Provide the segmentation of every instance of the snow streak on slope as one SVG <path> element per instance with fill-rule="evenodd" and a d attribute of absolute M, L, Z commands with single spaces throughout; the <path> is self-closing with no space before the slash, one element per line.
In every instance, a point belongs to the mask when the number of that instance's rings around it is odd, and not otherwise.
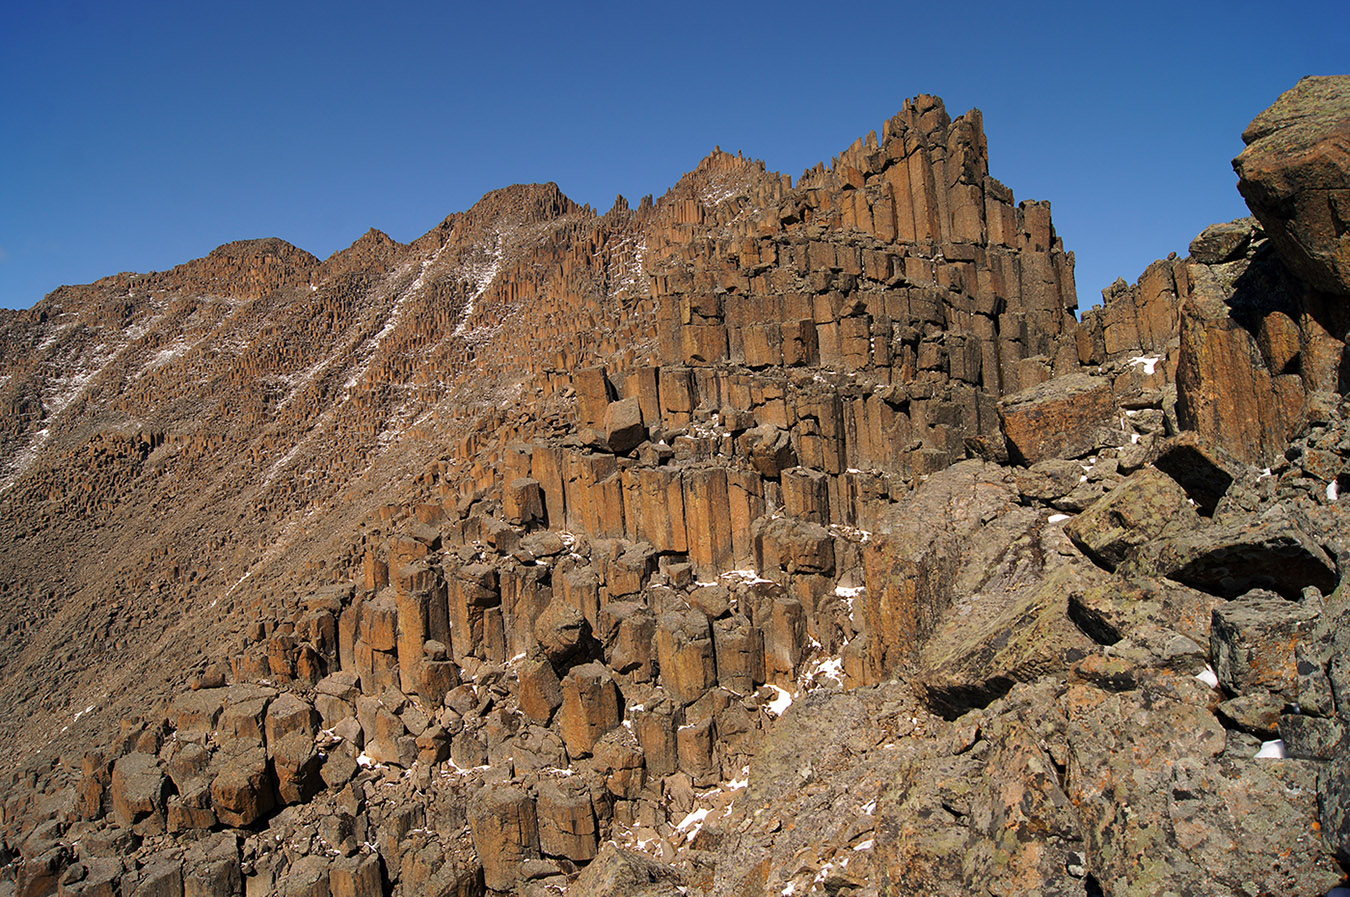
<path fill-rule="evenodd" d="M 483 342 L 495 332 L 496 327 L 468 329 L 470 320 L 475 311 L 477 302 L 484 294 L 499 273 L 504 254 L 503 240 L 504 232 L 498 229 L 494 235 L 494 245 L 487 261 L 465 266 L 465 273 L 475 289 L 468 298 L 453 336 L 463 338 L 472 343 Z"/>
<path fill-rule="evenodd" d="M 478 248 L 470 252 L 483 256 L 483 260 L 462 263 L 447 270 L 438 267 L 441 257 L 455 244 L 447 242 L 418 264 L 417 275 L 406 287 L 399 291 L 380 329 L 359 343 L 354 350 L 354 368 L 343 384 L 341 396 L 321 414 L 303 437 L 269 468 L 262 485 L 265 492 L 307 447 L 333 426 L 337 413 L 358 394 L 360 384 L 380 356 L 381 349 L 406 320 L 411 303 L 426 292 L 433 279 L 443 280 L 449 277 L 466 281 L 473 287 L 453 336 L 471 342 L 489 338 L 500 326 L 500 321 L 487 328 L 466 328 L 477 301 L 487 290 L 502 268 L 506 231 L 499 229 L 493 232 L 493 249 Z M 382 451 L 399 438 L 424 410 L 420 404 L 407 399 L 392 411 L 386 424 L 375 440 L 374 448 Z M 337 348 L 328 358 L 320 359 L 300 373 L 298 383 L 283 404 L 336 361 L 341 348 Z M 393 273 L 387 281 L 394 283 L 410 274 L 411 264 Z M 395 383 L 388 386 L 407 390 L 409 385 Z"/>
<path fill-rule="evenodd" d="M 450 244 L 446 242 L 431 257 L 422 261 L 416 278 L 397 298 L 383 326 L 373 337 L 373 342 L 360 349 L 361 359 L 355 370 L 343 384 L 343 389 L 349 393 L 367 373 L 374 358 L 385 338 L 396 329 L 402 318 L 408 302 L 425 289 L 427 270 L 436 263 Z"/>
<path fill-rule="evenodd" d="M 0 460 L 0 494 L 8 491 L 22 475 L 30 469 L 52 438 L 53 428 L 65 411 L 89 393 L 89 388 L 110 365 L 136 346 L 161 317 L 163 303 L 155 303 L 140 321 L 119 331 L 109 333 L 102 325 L 96 328 L 104 337 L 89 349 L 61 344 L 62 337 L 72 332 L 78 322 L 52 323 L 39 344 L 39 352 L 46 354 L 39 369 L 41 384 L 39 390 L 44 426 L 33 434 L 26 444 L 7 458 Z"/>

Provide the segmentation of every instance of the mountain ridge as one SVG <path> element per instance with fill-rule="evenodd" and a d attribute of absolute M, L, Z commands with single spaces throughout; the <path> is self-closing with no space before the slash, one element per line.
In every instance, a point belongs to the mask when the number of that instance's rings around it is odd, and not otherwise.
<path fill-rule="evenodd" d="M 1073 266 L 1044 201 L 1020 201 L 991 174 L 979 111 L 951 119 L 938 98 L 920 95 L 871 134 L 794 181 L 717 149 L 660 196 L 598 214 L 549 183 L 501 188 L 404 245 L 373 229 L 323 261 L 277 238 L 231 242 L 168 271 L 60 288 L 0 329 L 0 612 L 0 762 L 11 774 L 0 817 L 16 887 L 41 894 L 80 857 L 89 889 L 150 887 L 161 866 L 180 888 L 292 892 L 306 876 L 361 893 L 541 893 L 617 874 L 645 848 L 700 892 L 964 893 L 1004 862 L 1018 893 L 1127 892 L 1249 875 L 1263 888 L 1332 886 L 1343 846 L 1268 861 L 1307 829 L 1333 750 L 1305 733 L 1271 803 L 1269 839 L 1228 818 L 1187 831 L 1211 858 L 1237 851 L 1232 870 L 1135 866 L 1153 829 L 1109 825 L 1111 787 L 1169 820 L 1109 759 L 1113 718 L 1162 707 L 1183 736 L 1169 748 L 1130 721 L 1119 737 L 1161 759 L 1140 773 L 1260 776 L 1251 739 L 1297 725 L 1279 713 L 1298 676 L 1240 669 L 1234 638 L 1293 663 L 1272 632 L 1296 632 L 1305 652 L 1330 651 L 1344 598 L 1330 592 L 1350 543 L 1335 497 L 1342 431 L 1335 298 L 1291 276 L 1254 219 L 1215 227 L 1078 319 Z M 129 867 L 73 843 L 123 838 Z M 1328 738 L 1341 716 L 1329 701 L 1306 724 Z M 1319 660 L 1306 676 L 1338 689 L 1342 673 Z M 228 856 L 219 868 L 191 853 L 209 841 Z M 1195 683 L 1208 661 L 1227 695 Z M 1275 606 L 1252 589 L 1308 597 Z"/>

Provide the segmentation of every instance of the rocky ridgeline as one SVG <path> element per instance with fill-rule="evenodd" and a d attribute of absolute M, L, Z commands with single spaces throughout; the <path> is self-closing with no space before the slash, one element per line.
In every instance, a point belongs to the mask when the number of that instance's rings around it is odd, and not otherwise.
<path fill-rule="evenodd" d="M 936 98 L 922 97 L 833 162 L 790 182 L 741 157 L 716 151 L 663 197 L 595 216 L 548 185 L 503 189 L 405 247 L 374 230 L 324 263 L 275 240 L 231 245 L 174 271 L 63 289 L 4 327 L 8 543 L 6 705 L 39 716 L 6 730 L 17 747 L 50 706 L 81 707 L 92 686 L 49 689 L 32 673 L 85 665 L 126 693 L 100 695 L 16 771 L 2 806 L 9 888 L 16 894 L 605 894 L 1326 893 L 1350 864 L 1346 640 L 1350 418 L 1344 407 L 1344 154 L 1350 84 L 1308 78 L 1254 122 L 1237 166 L 1255 218 L 1215 226 L 1076 321 L 1072 268 L 1043 203 L 1021 202 L 990 175 L 978 111 L 952 121 Z M 30 540 L 57 532 L 90 535 L 92 556 L 55 573 Z M 97 656 L 59 645 L 93 631 L 113 648 Z"/>

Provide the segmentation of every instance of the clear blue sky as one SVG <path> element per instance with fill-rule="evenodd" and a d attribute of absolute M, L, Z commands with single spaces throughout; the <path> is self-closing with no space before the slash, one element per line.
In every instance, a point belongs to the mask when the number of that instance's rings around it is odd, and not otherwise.
<path fill-rule="evenodd" d="M 637 4 L 266 3 L 96 2 L 8 3 L 0 26 L 0 307 L 28 307 L 61 283 L 84 283 L 120 271 L 163 270 L 235 239 L 277 235 L 323 258 L 374 226 L 408 242 L 489 190 L 512 183 L 554 180 L 572 198 L 606 211 L 616 195 L 660 194 L 712 149 L 741 150 L 792 176 L 844 149 L 920 92 L 941 95 L 954 115 L 976 105 L 984 111 L 993 173 L 1023 198 L 1051 199 L 1058 231 L 1078 259 L 1078 286 L 1085 306 L 1117 275 L 1134 280 L 1149 261 L 1185 247 L 1205 224 L 1245 214 L 1229 164 L 1246 123 L 1302 75 L 1350 72 L 1350 3 L 944 3 L 701 3 Z"/>

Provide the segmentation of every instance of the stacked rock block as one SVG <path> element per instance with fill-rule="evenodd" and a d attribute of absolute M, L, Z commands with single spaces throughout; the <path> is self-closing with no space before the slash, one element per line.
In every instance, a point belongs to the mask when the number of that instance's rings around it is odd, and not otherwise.
<path fill-rule="evenodd" d="M 1045 204 L 1012 205 L 1011 193 L 989 177 L 978 112 L 952 122 L 937 100 L 921 97 L 886 125 L 882 140 L 860 141 L 832 166 L 808 172 L 795 187 L 743 158 L 716 151 L 656 204 L 646 223 L 646 257 L 658 342 L 650 356 L 610 356 L 603 367 L 572 368 L 565 386 L 575 398 L 575 431 L 584 445 L 551 442 L 532 445 L 530 477 L 539 483 L 548 524 L 592 537 L 640 540 L 710 576 L 740 567 L 762 569 L 765 559 L 752 530 L 765 515 L 784 515 L 798 525 L 869 527 L 885 504 L 918 479 L 972 454 L 1004 455 L 997 398 L 1078 364 L 1071 261 L 1054 235 Z"/>
<path fill-rule="evenodd" d="M 814 366 L 850 372 L 877 370 L 876 381 L 903 385 L 930 371 L 1002 394 L 1045 378 L 1053 366 L 1072 362 L 1062 337 L 1073 330 L 1076 302 L 1070 258 L 1053 232 L 1047 203 L 1012 204 L 1012 193 L 987 174 L 987 150 L 978 111 L 951 121 L 938 99 L 920 96 L 887 123 L 881 140 L 859 141 L 830 167 L 811 170 L 790 190 L 752 164 L 726 154 L 714 154 L 661 201 L 652 244 L 652 294 L 658 305 L 662 362 L 708 365 L 726 360 L 751 367 Z M 689 210 L 731 171 L 738 171 L 748 210 L 729 221 L 708 224 L 709 211 L 694 216 Z"/>
<path fill-rule="evenodd" d="M 401 517 L 390 507 L 391 534 L 362 561 L 363 579 L 276 609 L 253 625 L 230 664 L 232 685 L 212 669 L 172 702 L 160 723 L 135 729 L 120 747 L 86 757 L 78 816 L 93 821 L 108 819 L 141 839 L 212 828 L 253 826 L 287 807 L 353 799 L 371 779 L 364 767 L 413 769 L 424 795 L 451 795 L 468 824 L 477 861 L 465 859 L 463 887 L 508 889 L 531 870 L 566 869 L 590 861 L 615 824 L 678 841 L 673 823 L 693 795 L 742 775 L 771 716 L 769 683 L 795 690 L 812 650 L 811 613 L 785 585 L 743 574 L 700 582 L 691 565 L 660 554 L 649 542 L 583 538 L 523 524 L 507 525 L 512 537 L 498 549 L 441 542 L 455 514 L 443 511 L 439 527 L 419 522 L 435 515 L 426 510 Z M 347 838 L 377 845 L 377 869 L 406 889 L 421 879 L 394 822 L 365 813 L 349 814 Z M 331 842 L 342 858 L 315 865 L 330 879 L 367 854 L 342 848 L 342 840 Z M 816 525 L 821 543 L 811 548 L 817 573 L 829 573 L 834 550 L 827 530 Z M 786 554 L 789 536 L 770 527 L 755 538 Z M 499 511 L 491 502 L 475 502 L 459 522 Z M 836 649 L 841 636 L 817 632 L 827 651 Z M 509 778 L 480 789 L 488 773 Z M 806 569 L 784 558 L 784 569 Z M 221 893 L 241 893 L 238 881 Z"/>

